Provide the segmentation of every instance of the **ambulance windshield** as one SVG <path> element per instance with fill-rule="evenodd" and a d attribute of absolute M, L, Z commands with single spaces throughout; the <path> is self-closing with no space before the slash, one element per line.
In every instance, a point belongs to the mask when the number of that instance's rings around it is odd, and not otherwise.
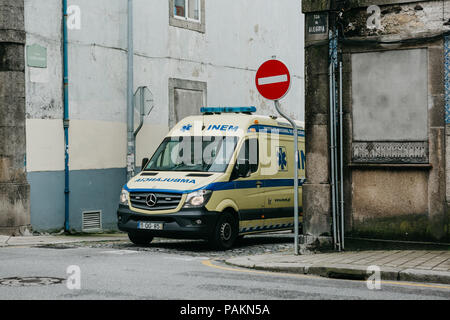
<path fill-rule="evenodd" d="M 205 172 L 223 172 L 227 169 L 239 138 L 232 136 L 206 136 L 198 137 L 186 136 L 184 137 L 169 137 L 164 140 L 154 154 L 144 171 L 172 171 Z"/>

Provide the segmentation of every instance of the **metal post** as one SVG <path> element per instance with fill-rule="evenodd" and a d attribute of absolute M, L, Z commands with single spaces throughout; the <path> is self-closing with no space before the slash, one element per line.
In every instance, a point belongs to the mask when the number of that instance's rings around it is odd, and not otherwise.
<path fill-rule="evenodd" d="M 138 128 L 133 132 L 134 146 L 134 164 L 133 169 L 135 173 L 136 171 L 136 165 L 137 161 L 136 154 L 136 138 L 143 125 L 144 121 L 144 87 L 139 87 L 138 90 L 140 93 L 139 109 L 140 121 Z"/>
<path fill-rule="evenodd" d="M 274 102 L 277 112 L 291 124 L 293 128 L 294 132 L 294 161 L 295 165 L 294 170 L 294 231 L 295 235 L 294 244 L 294 251 L 295 255 L 299 255 L 299 247 L 298 242 L 299 232 L 298 201 L 298 168 L 299 164 L 298 149 L 298 128 L 294 120 L 290 118 L 285 114 L 284 114 L 280 108 L 279 101 L 275 100 Z"/>
<path fill-rule="evenodd" d="M 334 117 L 333 119 L 334 114 L 333 110 L 334 106 L 333 79 L 333 62 L 331 62 L 329 69 L 329 83 L 330 105 L 329 109 L 330 123 L 330 143 L 331 181 L 332 204 L 333 236 L 334 248 L 336 249 L 337 240 L 336 231 L 336 219 L 335 196 L 335 184 L 334 153 Z"/>
<path fill-rule="evenodd" d="M 134 165 L 135 161 L 134 156 L 135 143 L 134 138 L 134 121 L 133 90 L 134 85 L 133 80 L 133 58 L 134 53 L 133 42 L 133 4 L 132 0 L 128 0 L 128 44 L 127 63 L 128 61 L 127 70 L 127 180 L 131 179 L 134 174 Z"/>
<path fill-rule="evenodd" d="M 336 71 L 337 65 L 336 67 L 337 62 L 335 62 L 332 67 L 333 83 L 333 144 L 334 166 L 334 175 L 335 179 L 334 187 L 336 215 L 336 228 L 337 244 L 337 248 L 340 252 L 341 248 L 340 241 L 341 240 L 340 233 L 340 228 L 339 223 L 340 219 L 339 208 L 339 186 L 338 163 L 338 154 L 337 150 L 338 146 L 337 139 L 338 139 L 337 134 L 337 99 L 336 76 Z"/>
<path fill-rule="evenodd" d="M 343 172 L 343 98 L 342 94 L 343 90 L 342 81 L 342 61 L 339 64 L 339 78 L 340 90 L 339 95 L 340 99 L 339 106 L 339 122 L 340 126 L 339 129 L 340 139 L 339 137 L 340 145 L 340 198 L 341 230 L 341 249 L 344 249 L 344 242 L 345 244 L 344 235 L 344 192 L 343 185 L 344 181 Z"/>

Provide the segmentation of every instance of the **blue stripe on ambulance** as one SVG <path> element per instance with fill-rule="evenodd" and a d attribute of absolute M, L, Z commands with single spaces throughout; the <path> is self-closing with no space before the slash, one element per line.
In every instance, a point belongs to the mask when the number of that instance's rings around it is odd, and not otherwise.
<path fill-rule="evenodd" d="M 294 179 L 266 179 L 264 180 L 250 180 L 242 181 L 220 182 L 215 182 L 201 188 L 193 190 L 187 190 L 165 189 L 130 189 L 126 184 L 123 188 L 129 192 L 153 192 L 170 193 L 185 194 L 205 189 L 215 191 L 220 191 L 238 189 L 248 189 L 257 188 L 256 182 L 262 182 L 261 188 L 290 186 L 294 186 Z M 299 179 L 299 186 L 302 186 L 305 180 L 303 179 Z"/>
<path fill-rule="evenodd" d="M 253 125 L 249 127 L 248 132 L 252 132 L 254 129 L 254 132 L 259 132 L 263 131 L 267 133 L 277 133 L 281 135 L 288 135 L 293 136 L 294 132 L 295 131 L 291 128 L 274 126 L 266 125 Z M 299 129 L 298 131 L 298 135 L 299 137 L 303 137 L 306 135 L 305 134 L 304 130 Z"/>

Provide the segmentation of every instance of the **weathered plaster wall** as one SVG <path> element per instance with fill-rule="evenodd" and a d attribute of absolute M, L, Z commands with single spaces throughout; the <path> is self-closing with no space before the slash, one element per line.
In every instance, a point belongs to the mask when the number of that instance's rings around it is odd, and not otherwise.
<path fill-rule="evenodd" d="M 422 141 L 427 140 L 428 134 L 427 82 L 428 62 L 426 49 L 414 49 L 412 50 L 402 50 L 375 52 L 359 53 L 352 53 L 352 98 L 353 120 L 353 139 L 357 141 Z"/>

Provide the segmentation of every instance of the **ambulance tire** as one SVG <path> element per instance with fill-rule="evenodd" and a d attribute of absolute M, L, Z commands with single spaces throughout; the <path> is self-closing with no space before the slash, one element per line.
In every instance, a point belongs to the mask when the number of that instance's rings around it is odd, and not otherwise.
<path fill-rule="evenodd" d="M 132 233 L 128 233 L 128 236 L 131 242 L 136 245 L 145 246 L 149 245 L 152 242 L 153 238 L 152 236 L 147 236 L 137 235 Z"/>
<path fill-rule="evenodd" d="M 215 229 L 213 234 L 210 239 L 210 243 L 215 249 L 222 250 L 226 250 L 231 249 L 234 243 L 238 236 L 238 225 L 236 220 L 232 214 L 228 212 L 224 212 L 219 218 Z"/>

